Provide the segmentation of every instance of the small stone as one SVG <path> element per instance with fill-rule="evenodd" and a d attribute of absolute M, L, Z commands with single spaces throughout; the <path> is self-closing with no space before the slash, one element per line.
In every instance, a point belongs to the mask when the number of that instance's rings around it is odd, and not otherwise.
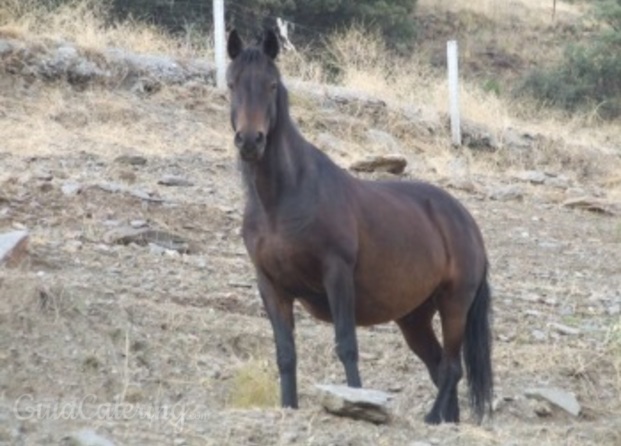
<path fill-rule="evenodd" d="M 72 434 L 62 439 L 62 444 L 65 446 L 114 446 L 113 442 L 96 433 L 94 430 L 89 429 L 85 429 L 78 432 Z"/>
<path fill-rule="evenodd" d="M 131 170 L 120 170 L 118 173 L 118 178 L 123 181 L 127 183 L 132 184 L 137 180 L 137 176 L 136 173 Z"/>
<path fill-rule="evenodd" d="M 474 149 L 478 149 L 488 151 L 496 151 L 499 147 L 496 136 L 492 132 L 490 128 L 484 125 L 465 120 L 462 120 L 461 126 L 462 136 L 462 142 L 464 145 Z"/>
<path fill-rule="evenodd" d="M 76 195 L 80 193 L 83 187 L 82 185 L 76 182 L 75 182 L 70 181 L 65 183 L 61 186 L 61 190 L 64 195 L 68 196 L 72 196 Z"/>
<path fill-rule="evenodd" d="M 621 313 L 621 305 L 619 304 L 611 304 L 606 310 L 608 315 L 612 316 L 617 315 Z"/>
<path fill-rule="evenodd" d="M 534 388 L 532 389 L 528 389 L 524 392 L 526 397 L 546 401 L 575 416 L 579 415 L 581 411 L 581 407 L 577 400 L 573 394 L 557 388 Z"/>
<path fill-rule="evenodd" d="M 328 412 L 342 416 L 369 421 L 375 423 L 387 423 L 391 417 L 388 408 L 388 403 L 391 397 L 389 394 L 376 390 L 357 388 L 353 388 L 341 385 L 315 385 L 320 391 L 321 404 Z"/>
<path fill-rule="evenodd" d="M 551 415 L 552 411 L 550 406 L 547 402 L 543 401 L 537 401 L 535 402 L 535 406 L 533 409 L 536 415 L 540 417 L 547 417 Z"/>
<path fill-rule="evenodd" d="M 549 324 L 551 328 L 554 328 L 558 333 L 566 335 L 579 335 L 581 331 L 577 329 L 566 325 L 554 322 Z"/>
<path fill-rule="evenodd" d="M 27 251 L 29 239 L 29 235 L 28 231 L 22 230 L 0 234 L 0 264 L 5 264 L 9 267 L 15 267 L 19 265 L 27 254 Z"/>
<path fill-rule="evenodd" d="M 139 189 L 133 189 L 128 191 L 130 195 L 141 199 L 146 201 L 155 202 L 163 202 L 164 200 L 155 193 L 149 192 Z"/>
<path fill-rule="evenodd" d="M 122 155 L 118 157 L 114 159 L 114 161 L 121 164 L 125 164 L 137 166 L 140 165 L 140 166 L 145 165 L 147 164 L 147 160 L 144 156 L 136 155 Z"/>
<path fill-rule="evenodd" d="M 35 178 L 42 181 L 48 182 L 52 180 L 53 179 L 53 175 L 49 172 L 39 172 L 35 174 Z"/>
<path fill-rule="evenodd" d="M 137 219 L 138 220 L 134 220 L 130 221 L 130 226 L 133 228 L 137 228 L 135 229 L 142 228 L 148 226 L 148 224 L 145 220 Z"/>
<path fill-rule="evenodd" d="M 559 176 L 559 177 L 550 178 L 546 179 L 545 184 L 552 187 L 559 189 L 565 189 L 569 188 L 570 184 L 570 180 L 567 178 L 563 176 Z"/>
<path fill-rule="evenodd" d="M 519 131 L 515 129 L 511 128 L 507 128 L 503 136 L 503 142 L 506 147 L 510 149 L 517 150 L 523 150 L 532 148 L 536 141 L 536 137 L 528 133 Z"/>
<path fill-rule="evenodd" d="M 472 180 L 466 178 L 462 178 L 456 177 L 458 178 L 451 178 L 445 181 L 444 185 L 449 188 L 465 191 L 470 193 L 474 193 L 478 190 L 475 184 Z"/>
<path fill-rule="evenodd" d="M 122 191 L 124 189 L 122 185 L 118 184 L 119 183 L 103 182 L 105 183 L 101 183 L 97 184 L 97 187 L 102 190 L 108 192 L 114 193 Z"/>
<path fill-rule="evenodd" d="M 488 195 L 488 198 L 492 200 L 501 201 L 519 200 L 523 199 L 524 194 L 522 188 L 516 185 L 508 185 L 493 189 Z"/>
<path fill-rule="evenodd" d="M 394 174 L 402 174 L 407 164 L 407 160 L 403 156 L 394 154 L 396 155 L 383 155 L 373 156 L 353 163 L 350 167 L 351 170 L 359 172 L 386 172 Z"/>
<path fill-rule="evenodd" d="M 183 177 L 174 175 L 164 175 L 158 182 L 158 184 L 169 186 L 185 187 L 189 187 L 194 185 L 194 183 L 187 179 Z"/>
<path fill-rule="evenodd" d="M 541 342 L 545 341 L 547 340 L 547 336 L 546 333 L 540 330 L 533 330 L 531 333 L 532 336 L 534 340 Z"/>
<path fill-rule="evenodd" d="M 188 253 L 191 249 L 189 242 L 180 236 L 164 231 L 147 228 L 120 227 L 112 230 L 104 234 L 104 242 L 111 244 L 129 245 L 133 243 L 140 246 L 144 246 L 154 244 L 159 246 L 165 250 L 176 251 L 180 253 Z"/>
<path fill-rule="evenodd" d="M 549 249 L 553 250 L 558 248 L 561 246 L 557 243 L 553 242 L 548 242 L 544 241 L 538 243 L 539 247 L 543 248 L 544 249 Z"/>
<path fill-rule="evenodd" d="M 535 184 L 543 184 L 549 176 L 544 173 L 545 172 L 530 170 L 528 171 L 524 171 L 517 174 L 515 176 L 517 179 Z"/>

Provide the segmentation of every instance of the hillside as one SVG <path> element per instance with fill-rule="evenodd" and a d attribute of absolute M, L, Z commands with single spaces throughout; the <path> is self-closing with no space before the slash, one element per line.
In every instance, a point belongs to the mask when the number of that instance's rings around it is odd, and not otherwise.
<path fill-rule="evenodd" d="M 298 306 L 296 313 L 301 409 L 295 412 L 279 410 L 272 333 L 258 298 L 252 269 L 239 237 L 243 197 L 229 123 L 227 96 L 211 85 L 209 53 L 139 27 L 106 30 L 88 11 L 64 12 L 46 29 L 33 21 L 15 20 L 0 27 L 0 162 L 0 233 L 26 228 L 31 235 L 28 255 L 17 268 L 0 268 L 0 444 L 56 444 L 79 428 L 91 429 L 118 445 L 324 444 L 379 445 L 439 444 L 482 445 L 511 444 L 617 445 L 621 440 L 621 270 L 621 144 L 619 123 L 601 124 L 583 116 L 566 117 L 522 103 L 508 103 L 480 89 L 473 66 L 461 91 L 467 147 L 451 148 L 446 117 L 446 90 L 443 73 L 417 59 L 390 78 L 381 77 L 390 62 L 372 35 L 362 42 L 356 30 L 332 42 L 347 69 L 341 86 L 326 86 L 321 70 L 303 55 L 285 54 L 281 63 L 292 97 L 292 114 L 304 135 L 346 168 L 369 155 L 400 153 L 409 163 L 401 179 L 422 178 L 445 187 L 470 209 L 481 226 L 490 256 L 494 304 L 495 417 L 476 428 L 466 410 L 465 385 L 459 387 L 464 420 L 460 426 L 428 427 L 421 422 L 436 394 L 424 368 L 407 348 L 395 324 L 358 330 L 364 386 L 392 392 L 393 423 L 380 426 L 327 415 L 319 406 L 314 383 L 343 383 L 342 367 L 334 353 L 332 326 L 316 322 Z M 440 2 L 433 9 L 421 1 L 421 14 L 429 14 L 429 48 L 443 46 L 448 24 L 457 30 L 466 16 Z M 524 390 L 533 387 L 557 387 L 575 394 L 583 410 L 576 418 L 548 403 L 526 398 Z M 516 37 L 543 33 L 542 39 L 557 39 L 545 25 L 520 21 Z M 474 2 L 477 20 L 490 20 L 494 27 L 506 26 L 505 16 L 492 15 L 484 2 Z M 582 10 L 560 2 L 558 21 L 567 24 Z M 153 229 L 128 243 L 128 227 Z M 536 16 L 544 13 L 527 1 L 519 3 Z M 385 173 L 355 173 L 369 178 L 391 176 Z M 538 62 L 517 54 L 521 65 Z M 469 57 L 472 64 L 481 59 L 479 49 Z M 81 415 L 62 415 L 80 407 Z"/>

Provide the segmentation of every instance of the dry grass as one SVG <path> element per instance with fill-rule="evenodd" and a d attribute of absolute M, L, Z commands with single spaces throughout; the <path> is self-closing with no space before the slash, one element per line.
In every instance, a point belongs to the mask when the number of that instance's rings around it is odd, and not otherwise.
<path fill-rule="evenodd" d="M 279 395 L 278 378 L 265 361 L 260 361 L 254 360 L 243 364 L 237 369 L 230 385 L 228 405 L 231 408 L 244 409 L 260 407 L 276 407 Z"/>
<path fill-rule="evenodd" d="M 418 0 L 417 6 L 423 10 L 448 11 L 457 13 L 472 12 L 486 17 L 496 22 L 511 21 L 517 18 L 539 24 L 553 22 L 553 0 L 476 0 L 472 1 L 462 0 Z M 580 2 L 569 2 L 561 0 L 557 0 L 555 18 L 563 20 L 575 19 L 585 11 L 585 4 Z"/>
<path fill-rule="evenodd" d="M 85 49 L 99 50 L 110 47 L 126 48 L 138 52 L 175 54 L 181 56 L 208 56 L 211 49 L 207 39 L 195 40 L 189 38 L 176 40 L 165 35 L 157 27 L 138 22 L 131 21 L 111 24 L 107 23 L 109 3 L 104 0 L 74 0 L 64 3 L 57 7 L 46 7 L 36 0 L 0 0 L 0 36 L 62 40 L 70 41 Z"/>
<path fill-rule="evenodd" d="M 608 164 L 603 160 L 619 151 L 620 123 L 599 121 L 590 113 L 568 115 L 562 112 L 537 105 L 531 100 L 524 98 L 515 99 L 501 96 L 483 90 L 479 84 L 462 79 L 459 95 L 462 119 L 485 124 L 498 139 L 510 128 L 524 129 L 533 134 L 540 134 L 557 143 L 541 148 L 537 153 L 529 154 L 526 158 L 503 152 L 487 158 L 477 167 L 481 171 L 505 169 L 514 164 L 516 169 L 530 168 L 547 165 L 555 169 L 566 169 L 568 164 L 573 166 L 580 176 L 601 175 L 601 182 L 608 182 L 621 174 L 621 168 L 618 163 Z M 449 104 L 448 85 L 445 72 L 434 70 L 416 56 L 398 59 L 387 50 L 379 35 L 356 27 L 328 37 L 327 45 L 332 63 L 340 68 L 339 83 L 343 86 L 386 101 L 392 105 L 406 106 L 410 104 L 417 104 L 433 113 L 448 114 Z M 294 76 L 317 82 L 326 81 L 327 75 L 316 62 L 299 63 L 305 57 L 298 54 L 284 54 L 282 63 L 285 76 Z M 339 138 L 352 142 L 357 141 L 355 128 L 333 128 Z M 445 165 L 455 154 L 433 148 L 438 166 Z M 419 141 L 404 139 L 405 146 L 417 146 Z M 311 75 L 301 71 L 304 66 L 312 66 Z"/>

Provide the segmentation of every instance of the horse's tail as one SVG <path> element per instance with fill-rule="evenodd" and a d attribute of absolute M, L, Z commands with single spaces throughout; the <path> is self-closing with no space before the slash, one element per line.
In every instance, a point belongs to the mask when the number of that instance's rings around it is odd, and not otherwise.
<path fill-rule="evenodd" d="M 486 405 L 490 416 L 492 411 L 493 383 L 493 373 L 491 361 L 492 341 L 491 325 L 490 321 L 491 313 L 491 293 L 486 270 L 474 300 L 469 310 L 467 317 L 464 345 L 464 356 L 469 389 L 470 405 L 480 424 L 486 411 Z"/>

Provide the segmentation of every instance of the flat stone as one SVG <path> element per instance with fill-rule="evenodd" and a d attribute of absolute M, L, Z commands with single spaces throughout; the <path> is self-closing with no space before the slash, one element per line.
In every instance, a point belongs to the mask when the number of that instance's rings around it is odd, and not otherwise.
<path fill-rule="evenodd" d="M 621 215 L 621 203 L 617 203 L 594 197 L 584 196 L 583 197 L 571 198 L 564 201 L 563 206 L 571 208 L 577 208 L 603 214 L 615 216 Z"/>
<path fill-rule="evenodd" d="M 407 160 L 401 155 L 393 154 L 395 155 L 383 155 L 373 156 L 353 163 L 350 167 L 351 170 L 359 172 L 386 172 L 394 174 L 402 174 L 407 164 Z"/>
<path fill-rule="evenodd" d="M 159 184 L 167 186 L 188 187 L 195 185 L 193 182 L 181 176 L 173 175 L 165 175 L 158 181 L 158 185 Z"/>
<path fill-rule="evenodd" d="M 114 159 L 114 161 L 121 164 L 125 164 L 137 166 L 138 165 L 142 166 L 147 164 L 147 160 L 144 156 L 136 155 L 122 155 L 118 157 Z"/>
<path fill-rule="evenodd" d="M 508 185 L 495 188 L 488 194 L 488 198 L 492 200 L 501 201 L 519 200 L 523 199 L 524 194 L 522 188 L 517 185 Z"/>
<path fill-rule="evenodd" d="M 140 219 L 136 219 L 138 220 L 134 220 L 130 221 L 130 226 L 135 229 L 147 227 L 148 225 L 147 221 Z"/>
<path fill-rule="evenodd" d="M 578 416 L 581 411 L 581 407 L 576 398 L 573 394 L 558 388 L 531 388 L 524 392 L 526 397 L 546 401 L 567 412 L 574 416 Z"/>
<path fill-rule="evenodd" d="M 556 331 L 561 334 L 568 335 L 578 335 L 580 334 L 580 330 L 566 325 L 554 322 L 553 322 L 549 324 L 551 328 L 552 328 Z"/>
<path fill-rule="evenodd" d="M 9 267 L 15 267 L 19 265 L 27 254 L 27 250 L 29 239 L 29 232 L 24 230 L 19 230 L 1 234 L 0 235 L 0 264 L 5 264 Z"/>
<path fill-rule="evenodd" d="M 166 250 L 176 251 L 180 253 L 189 253 L 192 249 L 189 242 L 183 238 L 177 235 L 169 233 L 165 231 L 145 228 L 120 227 L 112 230 L 104 235 L 104 242 L 111 244 L 117 244 L 126 245 L 133 243 L 142 246 L 146 246 L 150 244 L 154 244 Z"/>
<path fill-rule="evenodd" d="M 73 433 L 66 437 L 64 437 L 61 444 L 67 446 L 115 446 L 113 442 L 98 434 L 93 430 L 89 429 L 85 429 L 80 431 Z"/>
<path fill-rule="evenodd" d="M 320 391 L 320 398 L 322 406 L 329 412 L 337 415 L 369 421 L 377 424 L 386 423 L 390 420 L 391 416 L 388 406 L 391 395 L 377 390 L 357 388 L 353 388 L 342 385 L 315 385 Z"/>
<path fill-rule="evenodd" d="M 544 172 L 532 170 L 522 171 L 515 175 L 515 178 L 525 182 L 529 182 L 533 184 L 542 184 L 548 179 L 548 175 Z"/>

